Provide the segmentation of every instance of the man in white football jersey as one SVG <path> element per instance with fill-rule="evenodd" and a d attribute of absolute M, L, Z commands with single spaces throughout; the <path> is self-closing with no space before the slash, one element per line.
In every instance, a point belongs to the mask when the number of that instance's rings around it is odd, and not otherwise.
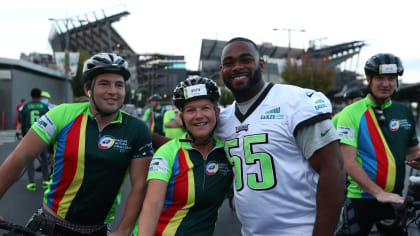
<path fill-rule="evenodd" d="M 343 160 L 339 149 L 337 133 L 331 121 L 331 103 L 322 93 L 289 85 L 276 85 L 262 81 L 262 72 L 266 64 L 260 57 L 257 46 L 251 40 L 244 38 L 234 38 L 224 46 L 219 70 L 227 87 L 231 90 L 236 100 L 233 105 L 223 111 L 220 116 L 220 122 L 215 134 L 223 139 L 227 156 L 233 166 L 235 175 L 235 201 L 238 217 L 242 225 L 242 234 L 246 236 L 291 235 L 332 235 L 335 229 L 344 197 L 345 174 L 343 168 Z"/>

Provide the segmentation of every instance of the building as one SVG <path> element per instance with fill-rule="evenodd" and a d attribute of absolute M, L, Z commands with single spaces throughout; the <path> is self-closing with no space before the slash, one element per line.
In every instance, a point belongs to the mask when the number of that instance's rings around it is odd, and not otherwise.
<path fill-rule="evenodd" d="M 48 91 L 52 97 L 51 99 L 54 104 L 60 104 L 66 101 L 66 94 L 71 93 L 71 89 L 68 81 L 66 85 L 66 76 L 61 72 L 22 60 L 16 60 L 12 59 L 0 58 L 0 112 L 2 112 L 2 123 L 4 127 L 0 127 L 6 129 L 14 129 L 16 117 L 17 115 L 16 108 L 19 104 L 21 99 L 23 98 L 27 101 L 31 101 L 30 93 L 33 88 L 38 88 L 44 91 Z"/>
<path fill-rule="evenodd" d="M 173 96 L 173 90 L 178 83 L 186 78 L 190 73 L 186 71 L 184 56 L 157 54 L 139 54 L 138 57 L 137 67 L 138 79 L 138 88 L 146 88 L 148 95 L 157 94 L 162 96 L 164 104 L 171 104 L 172 94 Z"/>

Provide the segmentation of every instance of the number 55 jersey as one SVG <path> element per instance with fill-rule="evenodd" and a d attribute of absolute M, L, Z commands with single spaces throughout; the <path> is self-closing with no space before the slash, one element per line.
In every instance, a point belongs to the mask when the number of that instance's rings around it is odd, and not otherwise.
<path fill-rule="evenodd" d="M 234 186 L 234 192 L 237 215 L 242 225 L 242 235 L 308 235 L 312 234 L 316 213 L 316 192 L 319 175 L 310 167 L 308 160 L 304 155 L 295 138 L 297 130 L 305 126 L 329 119 L 331 114 L 331 106 L 329 100 L 321 93 L 310 90 L 288 85 L 277 85 L 269 84 L 250 107 L 245 115 L 239 112 L 236 102 L 221 113 L 218 127 L 215 134 L 223 140 L 225 145 L 225 151 L 235 173 Z M 320 138 L 330 134 L 326 131 L 319 134 Z M 335 129 L 332 128 L 331 132 L 338 139 Z M 307 137 L 314 140 L 319 137 Z"/>

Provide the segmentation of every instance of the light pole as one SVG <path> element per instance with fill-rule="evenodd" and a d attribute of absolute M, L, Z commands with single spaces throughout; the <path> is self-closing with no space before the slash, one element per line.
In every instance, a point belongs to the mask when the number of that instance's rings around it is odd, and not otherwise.
<path fill-rule="evenodd" d="M 288 44 L 289 54 L 291 50 L 291 34 L 292 30 L 294 32 L 306 32 L 306 30 L 302 29 L 290 29 L 292 28 L 283 29 L 273 28 L 273 31 L 288 31 Z"/>
<path fill-rule="evenodd" d="M 74 20 L 70 18 L 58 19 L 52 18 L 48 18 L 48 20 L 53 21 L 56 25 L 58 21 L 64 22 L 66 30 L 65 45 L 65 70 L 65 92 L 64 90 L 65 98 L 65 102 L 70 102 L 71 98 L 69 95 L 69 91 L 71 91 L 70 80 L 70 69 L 69 49 L 69 44 L 70 38 L 68 25 L 71 20 Z"/>

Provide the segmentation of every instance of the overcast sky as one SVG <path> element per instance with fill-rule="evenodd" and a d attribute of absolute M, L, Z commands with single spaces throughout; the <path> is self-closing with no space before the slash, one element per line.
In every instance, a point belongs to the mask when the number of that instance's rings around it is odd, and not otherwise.
<path fill-rule="evenodd" d="M 273 31 L 273 28 L 304 30 L 306 32 L 291 32 L 291 47 L 308 48 L 308 40 L 321 39 L 322 45 L 330 45 L 364 39 L 369 46 L 363 49 L 358 61 L 348 62 L 346 68 L 363 72 L 363 64 L 371 56 L 380 52 L 390 52 L 400 57 L 406 69 L 402 78 L 405 83 L 420 82 L 420 37 L 418 24 L 420 16 L 417 1 L 355 0 L 342 1 L 338 0 L 292 0 L 288 1 L 274 0 L 149 0 L 74 0 L 70 1 L 54 0 L 15 0 L 0 2 L 0 57 L 19 59 L 21 51 L 27 54 L 31 52 L 53 53 L 47 38 L 53 23 L 47 18 L 65 18 L 103 9 L 107 12 L 129 11 L 131 14 L 112 25 L 137 53 L 165 53 L 185 56 L 188 69 L 197 70 L 202 38 L 210 39 L 227 40 L 233 37 L 240 36 L 248 37 L 258 43 L 269 42 L 279 46 L 288 47 L 288 31 Z"/>

